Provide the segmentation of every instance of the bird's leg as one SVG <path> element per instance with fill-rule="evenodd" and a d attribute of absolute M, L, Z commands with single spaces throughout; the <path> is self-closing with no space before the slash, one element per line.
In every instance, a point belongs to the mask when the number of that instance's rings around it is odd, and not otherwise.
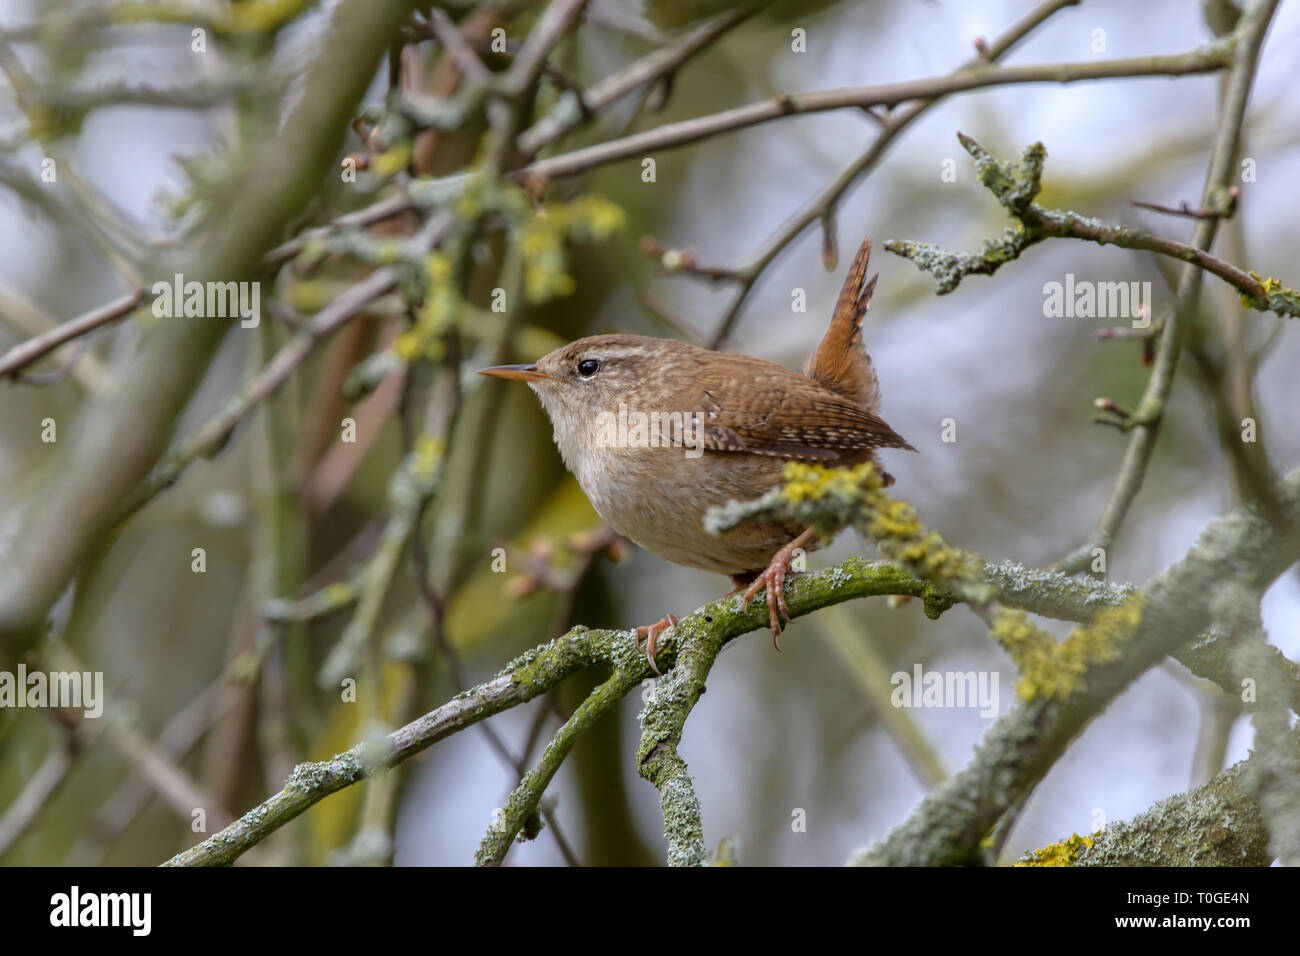
<path fill-rule="evenodd" d="M 679 623 L 678 616 L 669 614 L 659 620 L 655 624 L 637 627 L 634 634 L 636 645 L 639 651 L 643 640 L 646 642 L 645 653 L 648 663 L 655 674 L 662 675 L 655 661 L 656 643 L 659 636 Z"/>
<path fill-rule="evenodd" d="M 760 572 L 752 571 L 730 576 L 733 587 L 731 591 L 724 595 L 724 599 L 745 590 L 754 580 Z"/>
<path fill-rule="evenodd" d="M 779 651 L 780 647 L 777 639 L 782 629 L 782 617 L 789 622 L 790 615 L 784 594 L 785 579 L 790 572 L 794 553 L 805 546 L 814 537 L 815 531 L 810 527 L 776 552 L 766 569 L 758 574 L 749 585 L 744 595 L 746 607 L 759 589 L 765 587 L 770 626 L 772 631 L 774 647 Z M 738 583 L 734 577 L 732 581 Z"/>

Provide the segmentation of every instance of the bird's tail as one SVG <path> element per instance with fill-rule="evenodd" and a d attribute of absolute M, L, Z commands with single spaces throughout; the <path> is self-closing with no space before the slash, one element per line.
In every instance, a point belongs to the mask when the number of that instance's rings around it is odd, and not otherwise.
<path fill-rule="evenodd" d="M 879 405 L 879 384 L 873 364 L 865 348 L 862 336 L 862 323 L 868 310 L 878 276 L 866 277 L 873 242 L 868 235 L 863 241 L 848 272 L 834 310 L 828 330 L 805 367 L 804 373 L 825 387 L 857 402 L 874 413 Z"/>

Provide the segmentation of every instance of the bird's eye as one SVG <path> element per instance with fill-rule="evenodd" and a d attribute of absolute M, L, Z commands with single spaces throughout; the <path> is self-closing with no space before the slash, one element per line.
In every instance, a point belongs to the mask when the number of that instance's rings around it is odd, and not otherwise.
<path fill-rule="evenodd" d="M 600 367 L 600 362 L 595 359 L 586 359 L 579 362 L 577 367 L 580 375 L 588 378 L 596 374 Z"/>

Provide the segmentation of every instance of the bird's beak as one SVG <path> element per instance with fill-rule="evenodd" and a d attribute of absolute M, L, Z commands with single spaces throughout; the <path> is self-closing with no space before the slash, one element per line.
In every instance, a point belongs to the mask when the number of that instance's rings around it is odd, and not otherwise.
<path fill-rule="evenodd" d="M 534 380 L 549 380 L 549 376 L 539 370 L 536 365 L 500 365 L 479 370 L 478 374 L 501 378 L 523 380 L 527 381 Z"/>

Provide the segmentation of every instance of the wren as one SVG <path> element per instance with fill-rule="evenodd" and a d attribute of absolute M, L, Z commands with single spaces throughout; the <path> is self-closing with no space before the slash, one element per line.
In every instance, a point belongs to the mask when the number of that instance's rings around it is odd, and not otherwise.
<path fill-rule="evenodd" d="M 561 456 L 600 516 L 621 535 L 673 563 L 729 575 L 737 589 L 747 586 L 746 603 L 764 586 L 774 642 L 789 616 L 783 588 L 796 550 L 816 546 L 813 530 L 792 524 L 748 522 L 715 536 L 702 523 L 708 509 L 732 500 L 752 500 L 781 483 L 785 462 L 798 461 L 844 467 L 872 461 L 878 448 L 914 449 L 876 414 L 880 398 L 877 374 L 863 342 L 862 325 L 878 277 L 866 278 L 872 242 L 868 236 L 861 245 L 842 287 L 826 334 L 800 374 L 775 363 L 742 355 L 718 352 L 670 339 L 621 334 L 590 336 L 558 348 L 531 365 L 498 366 L 481 370 L 481 374 L 526 381 L 538 396 L 551 421 Z M 654 671 L 656 638 L 678 621 L 670 614 L 654 625 L 636 629 Z"/>

